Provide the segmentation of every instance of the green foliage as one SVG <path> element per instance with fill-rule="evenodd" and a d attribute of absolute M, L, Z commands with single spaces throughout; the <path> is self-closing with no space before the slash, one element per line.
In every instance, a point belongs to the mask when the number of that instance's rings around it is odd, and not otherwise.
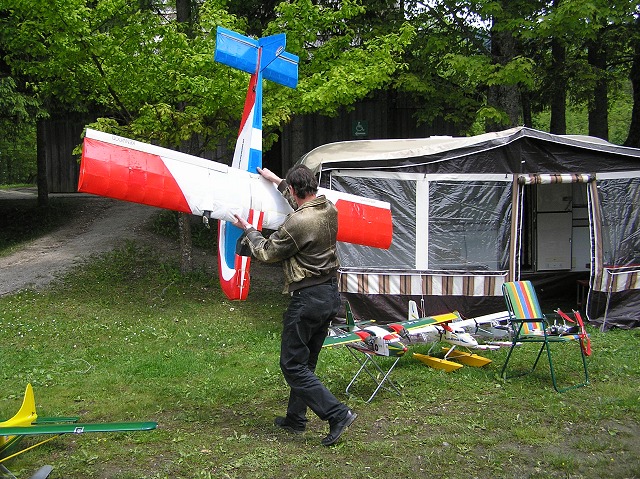
<path fill-rule="evenodd" d="M 32 117 L 38 109 L 38 103 L 36 99 L 22 94 L 18 89 L 15 80 L 10 77 L 0 77 L 0 130 L 2 134 L 0 138 L 0 184 L 25 183 L 32 181 L 37 174 L 36 162 L 35 131 L 35 124 Z"/>
<path fill-rule="evenodd" d="M 175 21 L 175 2 L 131 2 L 124 0 L 76 0 L 51 2 L 47 0 L 6 0 L 0 23 L 0 45 L 4 54 L 0 82 L 0 102 L 9 121 L 0 125 L 7 143 L 0 139 L 0 181 L 21 181 L 32 175 L 35 155 L 32 121 L 45 112 L 98 111 L 102 117 L 92 127 L 196 154 L 215 150 L 223 142 L 234 142 L 248 81 L 247 74 L 214 62 L 215 29 L 219 25 L 256 36 L 287 32 L 287 49 L 300 57 L 299 86 L 294 90 L 265 81 L 263 126 L 264 148 L 268 150 L 283 125 L 294 115 L 314 113 L 334 115 L 376 91 L 392 88 L 410 93 L 419 109 L 415 119 L 419 124 L 443 118 L 461 132 L 471 132 L 484 122 L 501 123 L 507 117 L 501 106 L 489 103 L 491 89 L 510 86 L 530 95 L 535 113 L 549 108 L 551 90 L 566 83 L 572 108 L 591 105 L 595 83 L 604 78 L 609 82 L 611 99 L 621 98 L 629 71 L 637 3 L 630 0 L 559 1 L 443 0 L 425 6 L 419 2 L 395 2 L 387 0 L 231 2 L 216 0 L 191 2 L 192 14 L 189 26 Z M 588 63 L 586 52 L 590 41 L 608 46 L 608 68 L 599 70 Z M 566 60 L 560 72 L 552 69 L 550 44 L 553 38 L 566 48 Z M 30 143 L 17 145 L 7 161 L 6 153 L 14 138 Z M 514 38 L 509 51 L 501 52 L 502 38 Z"/>
<path fill-rule="evenodd" d="M 27 183 L 34 183 L 37 176 L 36 128 L 34 124 L 30 122 L 4 122 L 4 126 L 0 127 L 4 133 L 0 138 L 0 184 Z"/>

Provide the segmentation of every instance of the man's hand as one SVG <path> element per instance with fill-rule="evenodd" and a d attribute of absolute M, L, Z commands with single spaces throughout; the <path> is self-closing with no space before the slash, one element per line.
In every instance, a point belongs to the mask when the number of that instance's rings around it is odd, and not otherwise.
<path fill-rule="evenodd" d="M 246 221 L 246 220 L 239 216 L 235 214 L 234 215 L 235 219 L 236 217 L 236 221 L 231 224 L 243 230 L 245 230 L 251 227 L 252 225 Z"/>
<path fill-rule="evenodd" d="M 282 180 L 280 177 L 279 177 L 274 173 L 268 169 L 266 168 L 261 168 L 257 168 L 258 173 L 266 179 L 278 186 Z"/>

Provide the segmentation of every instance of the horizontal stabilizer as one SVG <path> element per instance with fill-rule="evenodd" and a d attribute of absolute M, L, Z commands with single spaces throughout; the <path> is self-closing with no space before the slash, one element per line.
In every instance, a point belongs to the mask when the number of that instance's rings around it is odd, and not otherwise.
<path fill-rule="evenodd" d="M 256 73 L 258 58 L 258 42 L 255 40 L 219 26 L 218 25 L 216 37 L 216 47 L 213 60 L 251 74 Z"/>
<path fill-rule="evenodd" d="M 271 62 L 266 65 L 263 71 L 263 78 L 285 86 L 291 88 L 296 88 L 298 81 L 298 64 L 299 58 L 295 55 L 285 52 L 283 52 Z"/>
<path fill-rule="evenodd" d="M 75 423 L 36 425 L 29 426 L 0 428 L 1 434 L 5 436 L 16 436 L 74 434 L 90 433 L 113 432 L 142 431 L 154 430 L 157 426 L 157 422 L 120 422 L 118 423 L 101 423 L 87 424 Z"/>
<path fill-rule="evenodd" d="M 285 51 L 286 41 L 285 34 L 275 35 L 258 40 L 253 39 L 222 27 L 217 27 L 216 48 L 214 55 L 214 60 L 253 75 L 258 72 L 259 48 L 262 47 L 262 56 L 260 64 L 264 79 L 292 88 L 297 87 L 298 77 L 298 57 Z"/>

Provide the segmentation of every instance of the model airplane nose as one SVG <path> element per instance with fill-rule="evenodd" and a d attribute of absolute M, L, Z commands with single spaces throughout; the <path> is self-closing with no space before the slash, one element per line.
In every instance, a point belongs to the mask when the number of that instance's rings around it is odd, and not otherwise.
<path fill-rule="evenodd" d="M 388 344 L 389 356 L 401 356 L 405 354 L 408 349 L 402 342 L 395 340 L 393 341 L 389 341 Z"/>

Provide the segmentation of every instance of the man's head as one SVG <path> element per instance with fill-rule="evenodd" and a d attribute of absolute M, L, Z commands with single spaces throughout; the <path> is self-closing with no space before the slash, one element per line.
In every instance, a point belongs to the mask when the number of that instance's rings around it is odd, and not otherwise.
<path fill-rule="evenodd" d="M 317 194 L 318 184 L 316 178 L 308 167 L 301 164 L 296 164 L 287 173 L 286 178 L 287 184 L 293 188 L 294 195 L 301 199 L 305 199 L 309 196 Z"/>

